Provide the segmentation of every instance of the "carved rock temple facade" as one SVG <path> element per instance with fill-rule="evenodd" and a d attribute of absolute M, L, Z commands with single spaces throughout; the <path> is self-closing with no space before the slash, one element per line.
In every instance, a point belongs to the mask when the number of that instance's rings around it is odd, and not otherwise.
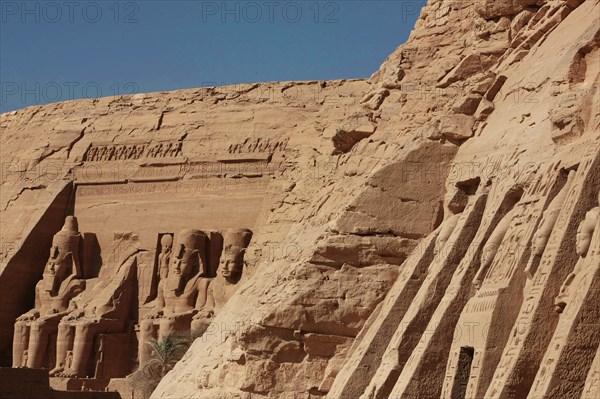
<path fill-rule="evenodd" d="M 49 369 L 54 388 L 104 390 L 135 370 L 149 355 L 147 342 L 173 333 L 201 335 L 153 393 L 151 398 L 446 399 L 597 399 L 600 395 L 600 2 L 596 0 L 428 0 L 407 43 L 399 47 L 368 80 L 265 83 L 84 100 L 33 107 L 1 115 L 2 147 L 0 294 L 0 365 Z"/>

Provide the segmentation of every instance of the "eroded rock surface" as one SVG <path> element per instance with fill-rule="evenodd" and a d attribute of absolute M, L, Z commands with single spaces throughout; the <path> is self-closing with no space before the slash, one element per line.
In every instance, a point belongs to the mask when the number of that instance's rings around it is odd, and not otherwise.
<path fill-rule="evenodd" d="M 137 287 L 129 331 L 120 325 L 117 333 L 149 338 L 172 330 L 204 330 L 179 364 L 161 381 L 152 398 L 453 398 L 589 398 L 597 389 L 600 315 L 597 311 L 600 171 L 599 1 L 428 1 L 407 43 L 398 48 L 369 80 L 258 84 L 150 94 L 46 105 L 1 115 L 2 155 L 10 166 L 2 181 L 2 216 L 17 221 L 2 227 L 2 264 L 0 284 L 15 286 L 12 292 L 0 288 L 2 362 L 10 362 L 15 318 L 33 308 L 35 285 L 42 278 L 51 242 L 67 215 L 77 217 L 83 238 L 83 278 L 92 282 L 116 264 L 107 254 L 124 235 L 135 242 L 134 280 Z M 180 248 L 178 235 L 183 228 L 202 232 L 205 244 Z M 172 278 L 172 259 L 196 259 L 188 277 Z M 227 231 L 251 231 L 251 240 L 243 244 Z M 93 374 L 70 363 L 68 377 Z M 95 359 L 86 359 L 99 370 L 116 370 Z M 204 251 L 205 257 L 190 258 L 191 251 Z M 83 317 L 92 308 L 82 300 Z M 110 351 L 107 337 L 102 351 Z"/>

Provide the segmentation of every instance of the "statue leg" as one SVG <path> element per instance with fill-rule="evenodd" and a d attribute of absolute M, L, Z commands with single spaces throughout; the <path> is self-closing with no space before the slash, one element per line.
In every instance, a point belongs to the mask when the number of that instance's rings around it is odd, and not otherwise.
<path fill-rule="evenodd" d="M 54 376 L 63 371 L 65 367 L 65 363 L 68 350 L 72 347 L 73 341 L 73 334 L 74 330 L 73 326 L 61 322 L 58 326 L 58 330 L 56 348 L 56 366 L 50 373 L 51 376 Z"/>
<path fill-rule="evenodd" d="M 94 324 L 88 323 L 78 324 L 75 328 L 75 335 L 73 349 L 73 362 L 70 369 L 64 373 L 68 377 L 85 377 L 87 374 L 87 367 L 89 359 L 92 353 L 95 330 Z"/>
<path fill-rule="evenodd" d="M 567 278 L 561 287 L 558 295 L 555 299 L 555 309 L 558 313 L 562 313 L 567 304 L 568 299 L 569 295 L 569 289 L 571 284 L 575 277 L 575 273 L 571 273 Z"/>
<path fill-rule="evenodd" d="M 159 327 L 158 340 L 161 341 L 166 337 L 173 334 L 175 331 L 175 320 L 171 319 L 163 318 L 159 320 Z"/>
<path fill-rule="evenodd" d="M 190 337 L 191 333 L 193 319 L 192 321 L 192 315 L 186 315 L 188 316 L 178 318 L 175 322 L 173 327 L 174 333 L 180 336 Z"/>
<path fill-rule="evenodd" d="M 21 321 L 17 321 L 14 326 L 13 346 L 13 350 L 12 357 L 13 363 L 12 367 L 17 368 L 27 366 L 24 364 L 22 364 L 23 355 L 24 351 L 28 349 L 29 335 L 29 327 L 26 322 Z"/>
<path fill-rule="evenodd" d="M 155 329 L 155 320 L 150 319 L 148 320 L 142 320 L 140 327 L 139 359 L 140 366 L 146 364 L 152 354 L 152 350 L 150 346 L 150 339 L 156 338 Z"/>
<path fill-rule="evenodd" d="M 27 368 L 43 368 L 48 346 L 48 325 L 43 321 L 34 321 L 31 326 L 29 341 L 28 357 Z"/>
<path fill-rule="evenodd" d="M 209 320 L 211 319 L 194 319 L 191 323 L 191 332 L 192 336 L 197 338 L 203 335 L 206 331 L 210 323 Z"/>

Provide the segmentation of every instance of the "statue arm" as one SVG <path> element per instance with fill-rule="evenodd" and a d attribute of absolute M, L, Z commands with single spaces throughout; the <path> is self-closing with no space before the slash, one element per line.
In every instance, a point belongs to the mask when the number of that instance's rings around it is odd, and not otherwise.
<path fill-rule="evenodd" d="M 41 286 L 42 282 L 41 281 L 36 284 L 35 293 L 35 303 L 34 305 L 35 309 L 40 309 L 42 305 L 41 300 L 40 294 Z"/>
<path fill-rule="evenodd" d="M 110 294 L 110 296 L 106 304 L 107 311 L 97 315 L 97 318 L 118 319 L 122 317 L 121 313 L 128 310 L 130 306 L 130 300 L 131 296 L 128 291 L 132 291 L 135 283 L 133 276 L 135 275 L 134 268 L 132 265 L 128 265 L 128 270 L 124 273 L 122 278 L 118 285 Z"/>
<path fill-rule="evenodd" d="M 199 284 L 198 295 L 195 308 L 199 311 L 195 318 L 211 318 L 214 314 L 214 298 L 212 294 L 211 283 L 213 279 L 200 279 Z"/>
<path fill-rule="evenodd" d="M 163 313 L 163 310 L 165 306 L 165 302 L 163 290 L 164 281 L 160 281 L 159 283 L 157 296 L 155 300 L 151 302 L 153 306 L 153 310 L 144 317 L 147 319 L 154 319 L 162 317 Z"/>
<path fill-rule="evenodd" d="M 81 279 L 74 279 L 69 282 L 64 292 L 63 297 L 65 300 L 69 301 L 69 307 L 71 301 L 85 290 L 86 285 L 86 281 Z"/>
<path fill-rule="evenodd" d="M 116 290 L 111 297 L 110 302 L 110 308 L 106 311 L 102 313 L 97 315 L 96 318 L 101 319 L 115 319 L 119 318 L 119 312 L 124 305 L 121 305 L 121 301 L 123 294 L 122 290 Z"/>
<path fill-rule="evenodd" d="M 135 283 L 134 277 L 135 275 L 135 263 L 124 264 L 129 261 L 130 257 L 119 266 L 127 268 L 118 272 L 117 277 L 106 286 L 99 295 L 101 296 L 103 302 L 96 302 L 100 305 L 95 308 L 94 320 L 107 319 L 120 319 L 125 318 L 130 309 L 133 287 Z"/>
<path fill-rule="evenodd" d="M 85 297 L 87 291 L 83 290 L 69 300 L 69 302 L 66 311 L 65 310 L 66 315 L 64 316 L 65 320 L 74 320 L 78 319 L 84 315 Z"/>
<path fill-rule="evenodd" d="M 576 275 L 575 271 L 571 273 L 570 273 L 565 280 L 562 285 L 559 292 L 560 294 L 564 294 L 568 289 L 569 285 L 570 286 Z"/>
<path fill-rule="evenodd" d="M 39 294 L 41 281 L 37 283 L 35 290 L 35 303 L 34 308 L 25 313 L 18 317 L 17 317 L 16 321 L 21 321 L 34 320 L 39 318 L 40 314 L 39 309 L 41 309 L 41 299 Z"/>
<path fill-rule="evenodd" d="M 159 284 L 159 288 L 155 302 L 155 308 L 158 309 L 162 309 L 166 306 L 165 302 L 163 289 L 163 285 L 165 284 Z"/>

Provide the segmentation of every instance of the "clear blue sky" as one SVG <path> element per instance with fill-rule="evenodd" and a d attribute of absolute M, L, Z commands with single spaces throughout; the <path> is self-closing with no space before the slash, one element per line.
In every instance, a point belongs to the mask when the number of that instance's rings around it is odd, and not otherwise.
<path fill-rule="evenodd" d="M 147 92 L 246 82 L 299 80 L 324 80 L 367 77 L 376 71 L 385 58 L 406 40 L 426 0 L 355 1 L 351 0 L 331 1 L 204 1 L 200 0 L 86 1 L 16 1 L 0 0 L 0 112 L 57 101 L 140 92 Z"/>

